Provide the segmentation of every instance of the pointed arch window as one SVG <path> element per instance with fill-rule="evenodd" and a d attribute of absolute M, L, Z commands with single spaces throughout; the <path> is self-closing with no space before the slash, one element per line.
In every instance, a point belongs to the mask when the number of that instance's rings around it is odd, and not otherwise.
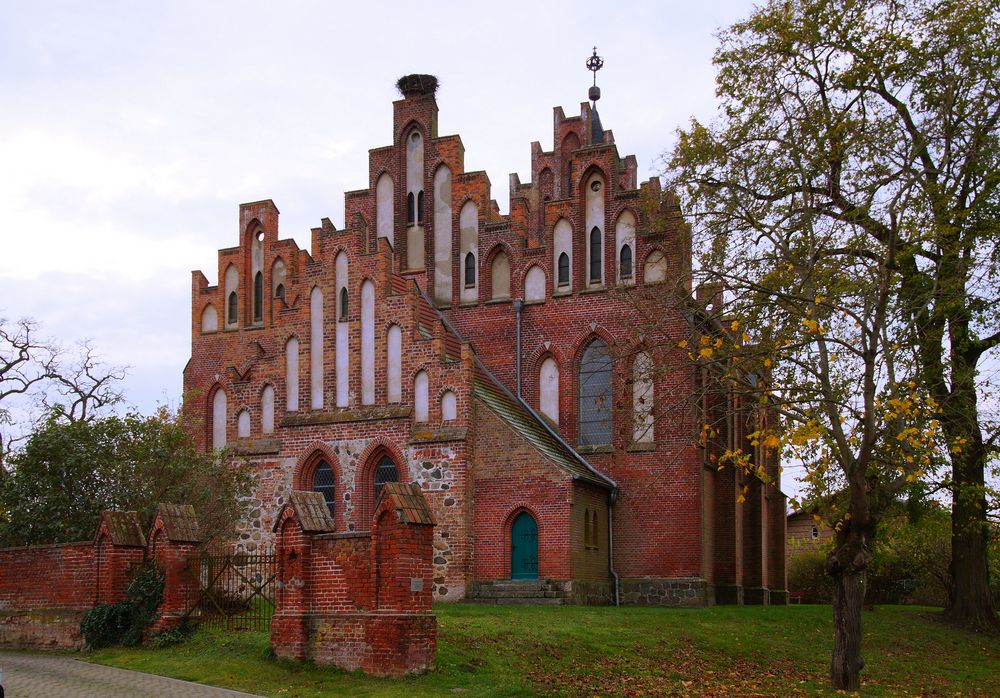
<path fill-rule="evenodd" d="M 589 244 L 589 278 L 591 283 L 600 283 L 602 276 L 601 272 L 602 250 L 602 237 L 601 230 L 596 226 L 591 230 Z"/>
<path fill-rule="evenodd" d="M 279 283 L 276 287 L 275 292 L 275 297 L 284 301 L 285 299 L 285 288 L 284 284 Z"/>
<path fill-rule="evenodd" d="M 254 281 L 253 317 L 254 322 L 261 322 L 263 318 L 263 273 L 259 271 L 255 274 Z"/>
<path fill-rule="evenodd" d="M 227 324 L 237 324 L 238 298 L 237 293 L 234 291 L 229 294 L 227 308 Z"/>
<path fill-rule="evenodd" d="M 579 438 L 581 446 L 611 446 L 612 426 L 612 395 L 611 391 L 612 359 L 607 344 L 599 339 L 595 339 L 586 348 L 581 359 L 579 378 Z"/>
<path fill-rule="evenodd" d="M 407 193 L 407 221 L 408 225 L 413 225 L 415 221 L 415 205 L 414 192 Z"/>
<path fill-rule="evenodd" d="M 424 221 L 424 193 L 422 190 L 417 193 L 417 224 L 422 225 Z"/>
<path fill-rule="evenodd" d="M 339 316 L 338 320 L 341 322 L 346 322 L 348 317 L 349 303 L 348 293 L 346 287 L 341 289 L 339 300 Z"/>
<path fill-rule="evenodd" d="M 374 484 L 375 500 L 377 503 L 383 487 L 386 483 L 398 481 L 398 475 L 395 463 L 388 455 L 384 455 L 377 464 L 374 475 Z"/>
<path fill-rule="evenodd" d="M 465 256 L 464 271 L 464 285 L 467 287 L 474 287 L 476 283 L 476 264 L 475 255 L 470 252 Z"/>
<path fill-rule="evenodd" d="M 335 481 L 333 469 L 326 460 L 320 460 L 315 469 L 313 475 L 312 487 L 313 491 L 321 493 L 332 517 L 334 513 L 335 501 Z"/>
<path fill-rule="evenodd" d="M 570 271 L 569 257 L 566 252 L 562 252 L 559 256 L 558 261 L 558 285 L 560 286 L 569 285 Z"/>
<path fill-rule="evenodd" d="M 619 263 L 620 277 L 627 280 L 633 276 L 633 256 L 631 246 L 625 244 L 621 249 Z"/>

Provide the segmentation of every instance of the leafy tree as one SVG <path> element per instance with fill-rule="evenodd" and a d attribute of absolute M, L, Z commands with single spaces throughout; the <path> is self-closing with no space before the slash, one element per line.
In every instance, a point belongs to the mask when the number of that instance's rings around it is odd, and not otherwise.
<path fill-rule="evenodd" d="M 690 212 L 704 280 L 732 290 L 703 311 L 703 327 L 714 323 L 729 332 L 726 341 L 705 329 L 691 355 L 781 417 L 786 429 L 757 432 L 756 441 L 806 463 L 815 495 L 842 492 L 824 500 L 837 537 L 828 565 L 835 584 L 835 647 L 831 670 L 834 687 L 856 691 L 862 666 L 860 612 L 877 524 L 889 502 L 938 466 L 943 452 L 951 459 L 953 506 L 951 614 L 972 625 L 995 624 L 988 583 L 985 466 L 998 447 L 995 427 L 984 435 L 976 387 L 976 367 L 998 343 L 998 262 L 1000 58 L 994 39 L 1000 32 L 998 0 L 806 0 L 794 3 L 773 0 L 724 32 L 715 58 L 721 113 L 712 124 L 691 123 L 668 160 L 668 176 Z M 741 447 L 726 454 L 738 466 L 749 462 Z"/>
<path fill-rule="evenodd" d="M 224 452 L 206 453 L 199 451 L 181 423 L 179 416 L 162 409 L 156 416 L 146 417 L 135 414 L 73 421 L 56 411 L 10 460 L 12 468 L 7 480 L 0 484 L 0 512 L 6 512 L 5 520 L 0 520 L 0 545 L 19 545 L 85 540 L 93 536 L 102 510 L 135 510 L 149 524 L 160 501 L 193 504 L 205 535 L 212 536 L 228 534 L 243 511 L 250 481 L 245 465 L 228 463 Z"/>

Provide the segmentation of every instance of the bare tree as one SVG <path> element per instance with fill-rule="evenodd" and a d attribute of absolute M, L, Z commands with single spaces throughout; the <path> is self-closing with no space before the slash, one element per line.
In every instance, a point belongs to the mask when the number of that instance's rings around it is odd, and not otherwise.
<path fill-rule="evenodd" d="M 0 316 L 0 467 L 14 445 L 25 438 L 30 429 L 28 424 L 41 416 L 38 412 L 55 413 L 70 422 L 90 420 L 104 408 L 110 407 L 122 401 L 120 385 L 125 376 L 126 368 L 102 364 L 89 340 L 81 342 L 75 350 L 67 351 L 50 339 L 40 336 L 38 325 L 33 319 L 25 318 L 12 322 Z"/>

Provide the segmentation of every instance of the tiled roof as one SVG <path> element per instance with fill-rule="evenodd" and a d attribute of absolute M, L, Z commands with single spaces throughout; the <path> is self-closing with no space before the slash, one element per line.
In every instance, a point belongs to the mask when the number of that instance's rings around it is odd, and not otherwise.
<path fill-rule="evenodd" d="M 202 542 L 198 520 L 193 506 L 162 503 L 158 507 L 158 515 L 163 522 L 165 534 L 170 541 L 179 542 Z"/>
<path fill-rule="evenodd" d="M 290 504 L 294 509 L 303 531 L 308 532 L 334 532 L 334 522 L 322 493 L 313 491 L 293 491 L 290 496 Z"/>
<path fill-rule="evenodd" d="M 506 424 L 523 438 L 550 461 L 570 473 L 574 478 L 604 487 L 614 486 L 611 481 L 584 465 L 580 456 L 553 437 L 544 426 L 521 405 L 494 382 L 485 371 L 476 370 L 473 394 Z"/>
<path fill-rule="evenodd" d="M 433 525 L 435 523 L 428 504 L 421 490 L 420 486 L 416 483 L 390 482 L 383 485 L 379 501 L 375 509 L 383 502 L 388 501 L 391 507 L 396 510 L 401 522 L 405 523 Z"/>
<path fill-rule="evenodd" d="M 146 539 L 141 529 L 138 514 L 134 512 L 124 512 L 104 511 L 102 515 L 98 530 L 102 524 L 106 525 L 112 544 L 117 546 L 136 547 L 146 547 Z"/>

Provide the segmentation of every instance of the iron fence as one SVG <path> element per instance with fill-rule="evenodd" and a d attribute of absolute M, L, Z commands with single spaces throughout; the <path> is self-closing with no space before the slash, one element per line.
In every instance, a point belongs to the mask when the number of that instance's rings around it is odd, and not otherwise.
<path fill-rule="evenodd" d="M 189 559 L 190 567 L 199 580 L 199 590 L 196 600 L 188 607 L 187 617 L 196 620 L 200 625 L 234 631 L 268 631 L 275 606 L 276 558 L 274 551 L 213 553 L 207 551 Z"/>

